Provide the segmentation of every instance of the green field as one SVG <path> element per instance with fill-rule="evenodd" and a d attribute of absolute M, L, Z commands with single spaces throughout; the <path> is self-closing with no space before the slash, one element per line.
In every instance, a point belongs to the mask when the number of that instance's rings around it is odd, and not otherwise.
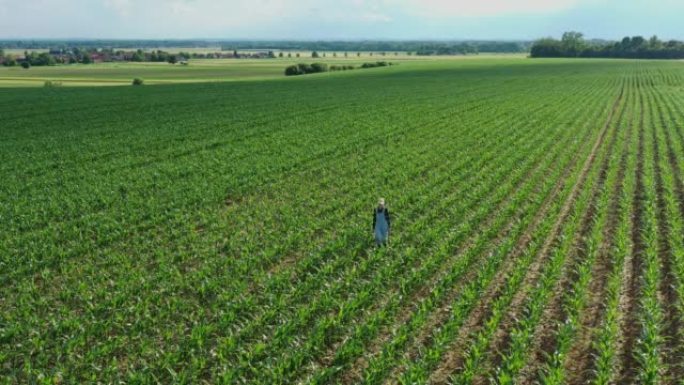
<path fill-rule="evenodd" d="M 684 373 L 684 67 L 680 61 L 489 59 L 406 62 L 392 67 L 286 78 L 277 76 L 269 63 L 258 69 L 236 66 L 229 71 L 263 72 L 263 79 L 226 83 L 175 84 L 126 87 L 1 88 L 0 97 L 0 383 L 261 384 L 332 383 L 475 384 L 681 384 Z M 141 67 L 150 80 L 223 79 L 223 66 L 206 68 Z M 371 231 L 371 212 L 379 196 L 386 197 L 393 218 L 390 247 L 375 249 Z M 102 65 L 86 69 L 94 83 L 132 77 L 129 65 L 119 70 Z"/>
<path fill-rule="evenodd" d="M 284 77 L 284 71 L 287 66 L 299 63 L 323 62 L 330 65 L 341 64 L 358 66 L 364 62 L 389 61 L 399 64 L 420 65 L 441 65 L 455 60 L 480 61 L 497 57 L 497 55 L 485 55 L 442 58 L 399 56 L 388 55 L 384 57 L 379 55 L 370 56 L 366 53 L 359 57 L 352 55 L 348 58 L 343 58 L 341 52 L 338 58 L 329 57 L 313 59 L 307 51 L 299 58 L 255 59 L 192 59 L 187 66 L 164 63 L 110 63 L 63 65 L 40 67 L 33 67 L 27 70 L 20 67 L 0 67 L 0 87 L 43 87 L 46 81 L 59 82 L 64 86 L 131 85 L 133 78 L 142 78 L 148 85 L 157 84 L 212 82 L 271 79 Z M 524 55 L 498 55 L 498 57 L 509 59 L 523 59 Z"/>
<path fill-rule="evenodd" d="M 210 82 L 260 79 L 282 77 L 286 66 L 293 63 L 289 61 L 255 60 L 203 59 L 205 60 L 192 60 L 189 66 L 171 65 L 167 63 L 103 63 L 91 65 L 65 65 L 45 67 L 33 67 L 26 71 L 22 67 L 0 68 L 0 87 L 35 86 L 43 86 L 46 81 L 59 81 L 65 86 L 124 85 L 130 85 L 134 78 L 143 78 L 147 84 L 157 84 L 191 82 Z"/>

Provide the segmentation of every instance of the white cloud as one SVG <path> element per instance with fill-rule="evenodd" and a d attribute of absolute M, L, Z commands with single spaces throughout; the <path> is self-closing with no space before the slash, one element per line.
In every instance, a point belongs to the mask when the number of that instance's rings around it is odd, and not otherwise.
<path fill-rule="evenodd" d="M 123 16 L 128 16 L 130 12 L 132 4 L 130 0 L 104 0 L 104 5 L 108 8 L 114 10 L 118 15 Z"/>
<path fill-rule="evenodd" d="M 585 0 L 398 0 L 398 4 L 404 5 L 408 11 L 422 16 L 435 17 L 470 17 L 493 16 L 523 14 L 550 14 L 570 9 L 589 2 Z"/>
<path fill-rule="evenodd" d="M 207 0 L 102 0 L 105 10 L 113 11 L 120 17 L 131 23 L 136 22 L 144 28 L 155 28 L 157 34 L 161 35 L 170 31 L 176 32 L 181 31 L 188 33 L 192 36 L 199 36 L 219 30 L 238 30 L 242 28 L 260 26 L 276 22 L 283 17 L 301 14 L 301 7 L 293 8 L 290 2 L 283 0 L 224 1 Z M 315 4 L 314 0 L 304 0 L 311 3 Z"/>
<path fill-rule="evenodd" d="M 363 21 L 372 23 L 374 22 L 383 23 L 387 23 L 393 21 L 392 17 L 389 16 L 381 13 L 372 12 L 368 12 L 360 15 L 360 19 Z"/>
<path fill-rule="evenodd" d="M 282 38 L 410 38 L 419 37 L 468 38 L 533 37 L 546 34 L 557 34 L 559 29 L 581 29 L 592 35 L 600 37 L 634 33 L 641 31 L 675 37 L 682 36 L 675 16 L 682 13 L 682 0 L 385 0 L 232 0 L 0 0 L 0 38 L 39 37 L 156 38 L 248 38 L 259 39 Z M 616 12 L 621 14 L 619 27 L 606 16 Z M 25 20 L 33 20 L 28 30 Z M 606 25 L 613 25 L 614 32 Z"/>

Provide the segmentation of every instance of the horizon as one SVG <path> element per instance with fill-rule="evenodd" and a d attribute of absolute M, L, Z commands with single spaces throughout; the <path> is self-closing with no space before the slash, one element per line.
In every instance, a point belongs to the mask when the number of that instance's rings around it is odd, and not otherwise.
<path fill-rule="evenodd" d="M 131 42 L 135 41 L 146 42 L 199 42 L 214 43 L 235 42 L 248 43 L 252 42 L 256 43 L 279 42 L 304 42 L 308 43 L 325 42 L 349 42 L 353 43 L 358 42 L 441 42 L 449 43 L 454 42 L 460 43 L 466 42 L 515 42 L 532 43 L 538 40 L 548 38 L 560 39 L 560 36 L 541 36 L 536 38 L 528 39 L 493 38 L 489 39 L 467 38 L 454 38 L 394 39 L 372 38 L 340 39 L 328 39 L 308 38 L 289 39 L 267 38 L 204 38 L 200 37 L 184 38 L 113 38 L 103 37 L 99 38 L 79 37 L 50 38 L 44 37 L 34 37 L 0 38 L 0 42 L 17 42 L 21 41 L 44 42 L 69 42 L 73 41 L 92 42 L 106 42 L 110 41 L 121 42 Z M 654 34 L 636 35 L 627 35 L 616 38 L 600 38 L 589 36 L 583 33 L 583 38 L 588 41 L 599 41 L 618 42 L 625 37 L 641 36 L 645 38 L 650 38 Z M 679 40 L 681 39 L 668 39 L 667 37 L 657 36 L 661 41 Z M 568 32 L 578 32 L 582 33 L 582 31 L 565 31 Z"/>
<path fill-rule="evenodd" d="M 587 39 L 618 41 L 626 36 L 657 36 L 664 40 L 683 40 L 684 32 L 679 27 L 679 16 L 684 10 L 684 4 L 671 0 L 636 0 L 627 4 L 614 0 L 558 0 L 554 1 L 532 0 L 482 0 L 477 2 L 434 0 L 360 0 L 326 1 L 302 0 L 295 9 L 286 0 L 260 0 L 255 2 L 206 0 L 143 0 L 135 2 L 131 0 L 28 0 L 20 3 L 0 0 L 0 16 L 5 22 L 0 25 L 0 40 L 192 40 L 215 41 L 531 41 L 546 37 L 559 38 L 563 31 L 581 31 Z"/>

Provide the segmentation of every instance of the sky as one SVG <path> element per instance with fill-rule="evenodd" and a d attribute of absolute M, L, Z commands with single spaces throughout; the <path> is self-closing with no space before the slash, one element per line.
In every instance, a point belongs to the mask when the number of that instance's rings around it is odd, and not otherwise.
<path fill-rule="evenodd" d="M 626 35 L 658 36 L 664 39 L 684 39 L 684 29 L 681 21 L 684 14 L 684 0 L 301 0 L 20 0 L 0 0 L 0 39 L 35 38 L 154 39 L 241 39 L 254 40 L 277 39 L 327 40 L 391 39 L 402 40 L 437 39 L 452 40 L 479 39 L 529 40 L 548 36 L 559 37 L 566 30 L 582 31 L 587 38 L 620 39 Z"/>

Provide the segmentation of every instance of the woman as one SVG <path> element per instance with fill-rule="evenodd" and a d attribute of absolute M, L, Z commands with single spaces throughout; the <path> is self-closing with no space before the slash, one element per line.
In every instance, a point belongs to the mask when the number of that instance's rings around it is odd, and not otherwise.
<path fill-rule="evenodd" d="M 378 207 L 374 210 L 373 215 L 373 228 L 376 244 L 377 246 L 381 246 L 386 244 L 389 238 L 390 230 L 390 215 L 388 210 L 385 205 L 385 201 L 384 198 L 380 198 L 378 203 Z"/>

